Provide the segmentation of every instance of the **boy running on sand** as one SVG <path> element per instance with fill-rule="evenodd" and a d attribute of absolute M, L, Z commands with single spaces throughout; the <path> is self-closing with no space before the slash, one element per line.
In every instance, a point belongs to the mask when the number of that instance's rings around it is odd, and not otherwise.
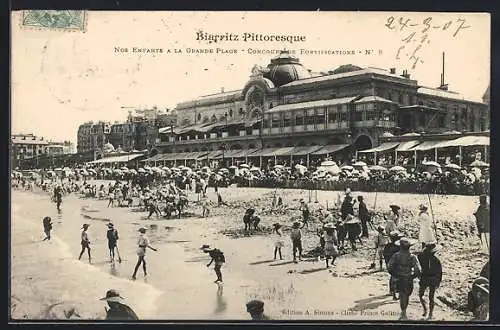
<path fill-rule="evenodd" d="M 386 246 L 389 242 L 388 243 L 388 238 L 385 232 L 384 226 L 380 225 L 377 228 L 377 235 L 375 238 L 375 244 L 376 254 L 378 257 L 380 270 L 384 269 L 383 268 L 384 256 L 384 250 Z"/>
<path fill-rule="evenodd" d="M 146 252 L 146 248 L 148 248 L 154 251 L 158 250 L 149 245 L 149 239 L 146 235 L 146 229 L 147 228 L 143 227 L 139 229 L 140 235 L 138 239 L 138 251 L 137 249 L 138 260 L 134 270 L 134 272 L 132 276 L 132 280 L 136 280 L 136 274 L 141 264 L 143 265 L 144 276 L 146 277 L 147 275 L 146 263 L 145 256 Z"/>
<path fill-rule="evenodd" d="M 214 270 L 217 276 L 216 282 L 215 280 L 214 283 L 223 283 L 221 268 L 225 262 L 226 261 L 224 255 L 222 251 L 216 248 L 211 249 L 209 245 L 204 245 L 203 244 L 202 249 L 204 253 L 208 253 L 210 255 L 211 259 L 210 263 L 206 265 L 209 267 L 215 261 L 215 265 Z"/>
<path fill-rule="evenodd" d="M 81 258 L 83 254 L 85 251 L 86 250 L 88 251 L 89 263 L 91 263 L 91 258 L 90 239 L 87 231 L 90 225 L 88 224 L 83 224 L 82 228 L 81 237 L 81 243 L 82 249 L 79 256 L 78 260 L 81 260 Z"/>

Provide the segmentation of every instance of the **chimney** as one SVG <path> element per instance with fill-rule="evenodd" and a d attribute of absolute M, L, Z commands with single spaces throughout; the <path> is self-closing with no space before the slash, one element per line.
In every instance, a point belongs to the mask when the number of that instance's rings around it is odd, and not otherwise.
<path fill-rule="evenodd" d="M 437 88 L 446 91 L 448 90 L 448 84 L 445 84 L 445 54 L 443 51 L 442 56 L 442 66 L 441 81 L 440 86 Z"/>
<path fill-rule="evenodd" d="M 396 72 L 396 68 L 390 68 L 390 72 L 391 74 L 395 74 Z"/>

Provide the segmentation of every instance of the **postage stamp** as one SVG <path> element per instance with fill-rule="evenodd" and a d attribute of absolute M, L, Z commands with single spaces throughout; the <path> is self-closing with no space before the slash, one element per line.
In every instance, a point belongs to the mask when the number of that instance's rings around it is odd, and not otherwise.
<path fill-rule="evenodd" d="M 85 31 L 86 21 L 86 14 L 84 10 L 27 10 L 23 12 L 22 22 L 22 26 L 29 27 L 41 28 L 56 29 L 72 31 Z"/>

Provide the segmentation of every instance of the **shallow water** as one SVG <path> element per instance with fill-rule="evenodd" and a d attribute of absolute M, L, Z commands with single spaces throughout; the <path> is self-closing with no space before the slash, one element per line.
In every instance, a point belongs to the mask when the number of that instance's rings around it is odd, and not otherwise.
<path fill-rule="evenodd" d="M 133 212 L 126 208 L 107 208 L 107 202 L 69 196 L 64 199 L 61 214 L 57 213 L 55 206 L 47 194 L 12 191 L 12 252 L 15 257 L 12 261 L 12 301 L 35 293 L 42 299 L 31 302 L 30 315 L 60 301 L 78 301 L 88 318 L 102 317 L 105 304 L 97 300 L 110 288 L 118 289 L 141 319 L 230 319 L 249 320 L 244 304 L 251 299 L 262 299 L 266 304 L 266 313 L 275 319 L 398 319 L 399 304 L 384 296 L 387 290 L 387 277 L 385 273 L 366 274 L 354 279 L 344 276 L 345 272 L 355 271 L 367 261 L 340 257 L 333 272 L 323 268 L 324 262 L 290 263 L 290 247 L 287 241 L 283 250 L 284 262 L 271 260 L 274 240 L 266 235 L 232 239 L 219 234 L 221 227 L 217 216 L 205 219 L 195 217 L 169 220 L 157 219 L 143 220 L 145 212 Z M 137 228 L 147 226 L 152 246 L 158 248 L 158 252 L 148 250 L 146 258 L 149 276 L 145 279 L 140 268 L 135 282 L 130 280 L 136 260 Z M 206 268 L 209 257 L 198 250 L 203 243 L 216 246 L 225 252 L 227 263 L 223 268 L 224 284 L 220 286 L 213 283 L 215 277 L 213 266 Z M 110 264 L 106 239 L 107 221 L 101 219 L 110 219 L 118 230 L 120 237 L 118 244 L 122 262 Z M 93 263 L 89 265 L 86 255 L 77 260 L 80 249 L 80 232 L 82 223 L 90 223 L 89 233 L 91 238 Z M 228 201 L 250 198 L 263 193 L 263 189 L 240 189 L 233 193 L 227 193 L 225 197 Z M 42 217 L 51 216 L 54 224 L 53 241 L 41 242 L 43 236 Z M 414 294 L 410 307 L 410 315 L 418 315 L 418 299 Z M 443 309 L 436 313 L 446 319 L 457 319 Z M 325 191 L 322 201 L 333 199 L 336 193 Z M 375 194 L 366 194 L 367 204 Z M 474 204 L 467 200 L 466 208 Z M 408 195 L 408 200 L 416 198 Z"/>

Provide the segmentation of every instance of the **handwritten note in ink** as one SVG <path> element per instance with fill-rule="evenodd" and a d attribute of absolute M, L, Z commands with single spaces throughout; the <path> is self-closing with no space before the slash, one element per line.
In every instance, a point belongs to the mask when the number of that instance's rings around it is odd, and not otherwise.
<path fill-rule="evenodd" d="M 395 52 L 395 59 L 400 60 L 408 60 L 412 65 L 412 69 L 415 69 L 418 64 L 424 64 L 424 59 L 422 53 L 425 48 L 432 44 L 434 37 L 442 37 L 447 35 L 451 38 L 459 38 L 461 34 L 472 27 L 464 18 L 448 19 L 436 18 L 429 16 L 422 20 L 418 20 L 402 16 L 398 17 L 390 16 L 386 19 L 385 26 L 386 28 L 399 34 L 401 38 L 401 42 Z"/>

